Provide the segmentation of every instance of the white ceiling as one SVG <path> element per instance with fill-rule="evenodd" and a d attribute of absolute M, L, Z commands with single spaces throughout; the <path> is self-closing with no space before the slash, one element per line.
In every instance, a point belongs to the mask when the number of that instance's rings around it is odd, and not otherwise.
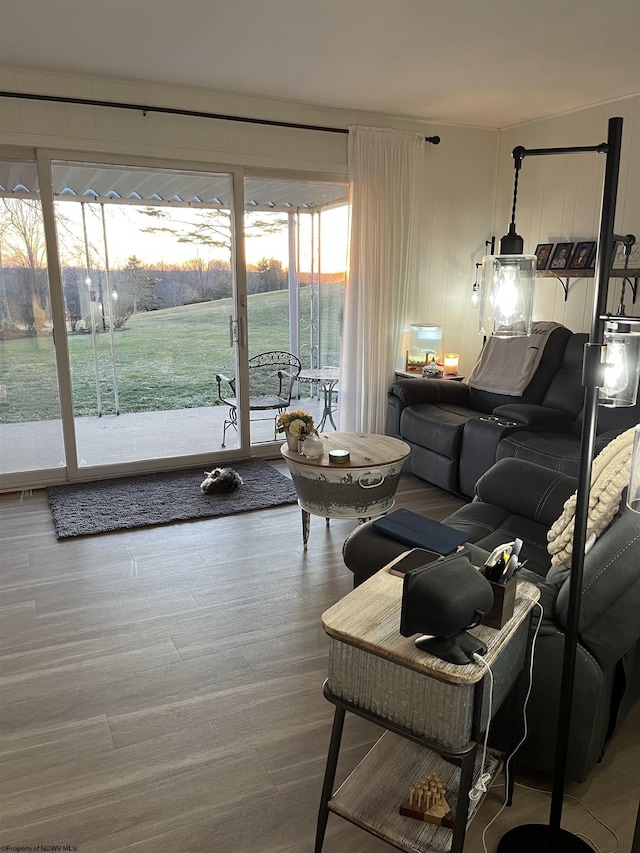
<path fill-rule="evenodd" d="M 0 0 L 0 65 L 189 86 L 423 119 L 433 122 L 499 128 L 635 94 L 640 91 L 640 0 Z"/>

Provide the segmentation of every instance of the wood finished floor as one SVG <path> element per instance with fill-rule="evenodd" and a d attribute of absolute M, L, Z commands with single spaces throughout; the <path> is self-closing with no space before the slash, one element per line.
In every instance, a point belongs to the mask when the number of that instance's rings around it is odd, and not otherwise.
<path fill-rule="evenodd" d="M 223 853 L 282 853 L 311 851 L 333 710 L 320 691 L 327 668 L 327 644 L 319 615 L 351 589 L 352 577 L 341 561 L 341 547 L 354 522 L 312 518 L 308 552 L 302 550 L 299 510 L 294 506 L 223 518 L 56 542 L 45 494 L 39 491 L 21 501 L 19 494 L 1 495 L 0 706 L 1 760 L 0 845 L 74 844 L 79 853 L 156 853 L 163 850 Z M 621 853 L 629 851 L 640 789 L 639 711 L 637 707 L 586 784 L 567 787 L 619 833 Z M 406 474 L 398 491 L 398 504 L 441 519 L 461 503 Z M 323 853 L 381 853 L 394 849 L 332 814 Z M 548 797 L 518 788 L 516 802 L 486 834 L 489 851 L 507 828 L 525 822 L 547 822 Z M 379 729 L 348 714 L 338 776 L 343 779 L 381 733 Z M 565 808 L 566 828 L 586 833 L 606 852 L 616 847 L 607 832 L 574 802 Z M 465 850 L 480 853 L 482 829 L 499 808 L 501 793 L 492 791 L 469 830 Z M 548 777 L 530 775 L 523 782 L 548 786 Z"/>

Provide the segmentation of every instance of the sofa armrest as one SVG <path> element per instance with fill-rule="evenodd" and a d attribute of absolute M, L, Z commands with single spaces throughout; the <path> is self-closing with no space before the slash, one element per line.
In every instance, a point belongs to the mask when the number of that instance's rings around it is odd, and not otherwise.
<path fill-rule="evenodd" d="M 497 417 L 509 420 L 521 425 L 533 426 L 569 427 L 575 422 L 569 413 L 541 405 L 521 403 L 514 403 L 496 407 L 491 414 Z"/>
<path fill-rule="evenodd" d="M 409 406 L 422 403 L 450 403 L 458 405 L 466 405 L 469 397 L 469 387 L 463 383 L 455 381 L 438 379 L 417 379 L 398 380 L 392 383 L 388 391 L 388 398 L 396 398 L 405 406 Z"/>
<path fill-rule="evenodd" d="M 613 429 L 596 435 L 594 443 L 594 456 L 601 452 L 608 444 L 624 432 L 626 431 L 626 428 L 622 428 L 618 429 Z"/>
<path fill-rule="evenodd" d="M 588 648 L 603 668 L 610 667 L 624 655 L 640 638 L 640 620 L 637 615 L 640 610 L 640 525 L 636 514 L 629 510 L 613 521 L 585 557 L 579 624 L 580 642 Z M 562 625 L 566 624 L 569 596 L 569 583 L 570 567 L 558 566 L 551 569 L 547 577 L 550 581 L 564 582 L 560 589 L 556 603 L 556 619 Z"/>
<path fill-rule="evenodd" d="M 398 438 L 403 439 L 400 425 L 402 414 L 406 407 L 426 403 L 449 403 L 462 406 L 467 405 L 469 397 L 469 387 L 461 382 L 449 380 L 415 378 L 417 379 L 398 380 L 392 383 L 388 390 L 387 397 L 387 414 L 386 431 L 387 435 Z"/>
<path fill-rule="evenodd" d="M 550 527 L 561 514 L 566 500 L 576 491 L 576 479 L 524 460 L 512 458 L 498 460 L 476 483 L 476 495 L 484 502 L 509 510 L 512 514 L 522 516 Z"/>

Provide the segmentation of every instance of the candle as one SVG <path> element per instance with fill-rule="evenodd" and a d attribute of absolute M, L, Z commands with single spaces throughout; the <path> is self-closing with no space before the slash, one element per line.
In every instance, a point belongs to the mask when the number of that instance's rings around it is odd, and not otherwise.
<path fill-rule="evenodd" d="M 455 375 L 458 373 L 459 355 L 458 353 L 444 353 L 444 373 L 448 375 Z"/>

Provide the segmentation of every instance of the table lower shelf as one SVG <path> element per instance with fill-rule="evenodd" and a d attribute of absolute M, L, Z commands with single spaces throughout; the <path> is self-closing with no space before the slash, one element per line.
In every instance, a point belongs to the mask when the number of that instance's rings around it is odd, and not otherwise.
<path fill-rule="evenodd" d="M 451 849 L 453 830 L 400 815 L 399 806 L 407 796 L 410 788 L 426 775 L 436 773 L 445 788 L 447 801 L 455 815 L 458 805 L 460 769 L 437 754 L 415 743 L 390 732 L 385 732 L 356 768 L 335 793 L 328 804 L 331 811 L 407 853 L 446 853 Z M 501 768 L 503 754 L 488 749 L 485 771 L 494 778 Z M 474 783 L 480 774 L 483 749 L 479 746 L 474 771 Z M 474 803 L 469 801 L 469 823 L 483 799 Z"/>

